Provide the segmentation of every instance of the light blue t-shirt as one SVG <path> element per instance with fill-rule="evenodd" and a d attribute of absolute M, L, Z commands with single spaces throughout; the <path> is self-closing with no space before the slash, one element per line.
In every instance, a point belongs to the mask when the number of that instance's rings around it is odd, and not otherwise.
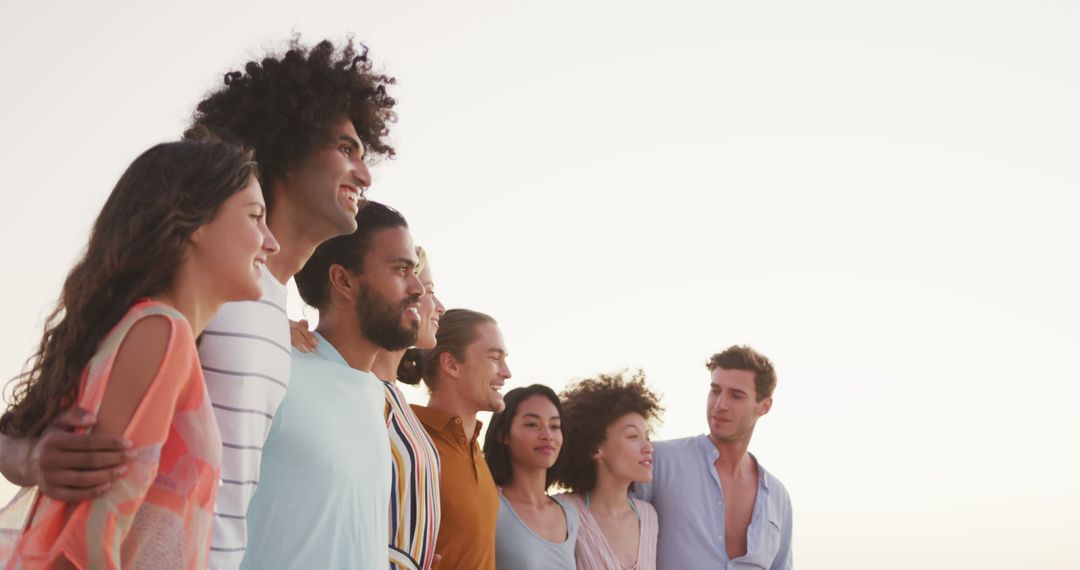
<path fill-rule="evenodd" d="M 633 491 L 636 496 L 651 503 L 657 512 L 659 521 L 659 534 L 657 548 L 657 570 L 671 570 L 708 567 L 723 570 L 790 570 L 792 566 L 792 515 L 790 498 L 784 486 L 758 463 L 759 479 L 757 495 L 747 533 L 747 554 L 729 561 L 724 542 L 725 529 L 723 492 L 714 464 L 720 453 L 705 434 L 693 437 L 654 443 L 653 481 L 648 484 L 634 484 Z"/>
<path fill-rule="evenodd" d="M 290 386 L 276 414 L 263 450 L 259 481 L 248 511 L 248 545 L 241 567 L 245 569 L 385 569 L 388 563 L 391 456 L 384 417 L 385 399 L 383 384 L 374 375 L 351 368 L 330 343 L 316 333 L 319 338 L 315 354 L 293 350 Z"/>

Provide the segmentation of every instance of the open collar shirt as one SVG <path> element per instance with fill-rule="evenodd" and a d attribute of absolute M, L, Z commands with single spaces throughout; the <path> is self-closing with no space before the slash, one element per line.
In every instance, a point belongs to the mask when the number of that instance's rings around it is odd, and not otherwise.
<path fill-rule="evenodd" d="M 757 494 L 747 535 L 747 553 L 737 558 L 729 559 L 725 545 L 724 500 L 722 487 L 714 465 L 720 453 L 705 434 L 693 437 L 654 443 L 653 481 L 648 484 L 635 484 L 634 491 L 636 496 L 652 503 L 658 514 L 660 527 L 657 552 L 657 566 L 659 570 L 711 567 L 727 570 L 790 570 L 792 566 L 792 517 L 790 497 L 782 484 L 758 463 L 759 478 Z"/>

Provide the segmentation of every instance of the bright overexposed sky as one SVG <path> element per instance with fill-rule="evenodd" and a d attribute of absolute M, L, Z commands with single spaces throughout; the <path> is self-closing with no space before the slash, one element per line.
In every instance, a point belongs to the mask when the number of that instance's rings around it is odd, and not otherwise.
<path fill-rule="evenodd" d="M 1080 568 L 1080 462 L 1074 449 L 1080 430 L 1078 211 L 1080 204 L 1080 3 L 974 1 L 662 2 L 378 2 L 2 1 L 0 104 L 0 304 L 0 377 L 15 376 L 41 335 L 41 324 L 103 201 L 125 166 L 146 147 L 179 136 L 199 99 L 228 72 L 298 31 L 307 42 L 356 34 L 381 69 L 396 77 L 399 121 L 391 131 L 399 157 L 376 166 L 372 198 L 400 208 L 431 257 L 439 295 L 448 306 L 478 309 L 498 318 L 510 349 L 511 387 L 541 381 L 559 389 L 570 379 L 629 366 L 643 367 L 667 408 L 659 439 L 704 432 L 705 358 L 734 343 L 748 343 L 772 357 L 780 374 L 773 410 L 759 422 L 750 450 L 789 488 L 795 508 L 795 560 L 799 569 Z M 303 314 L 295 294 L 289 312 Z"/>

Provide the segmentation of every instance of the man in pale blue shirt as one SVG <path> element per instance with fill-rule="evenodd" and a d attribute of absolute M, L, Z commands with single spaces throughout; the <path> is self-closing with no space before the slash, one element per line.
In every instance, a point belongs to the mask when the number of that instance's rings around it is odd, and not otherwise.
<path fill-rule="evenodd" d="M 386 569 L 389 564 L 389 509 L 392 460 L 384 414 L 386 404 L 383 383 L 369 372 L 379 351 L 404 349 L 415 342 L 419 328 L 419 300 L 426 290 L 414 272 L 418 259 L 405 220 L 399 213 L 381 204 L 367 203 L 356 216 L 358 227 L 355 233 L 322 243 L 295 279 L 303 300 L 319 310 L 316 351 L 305 354 L 293 349 L 290 386 L 273 420 L 262 454 L 258 486 L 248 510 L 249 542 L 241 565 L 243 569 L 325 570 Z"/>
<path fill-rule="evenodd" d="M 792 568 L 792 518 L 790 498 L 784 486 L 761 466 L 748 449 L 756 421 L 771 409 L 776 374 L 769 359 L 747 346 L 732 346 L 723 352 L 713 355 L 706 365 L 712 376 L 707 401 L 708 435 L 654 443 L 653 482 L 634 486 L 636 496 L 652 503 L 660 517 L 656 567 L 660 570 L 696 568 L 788 570 Z"/>

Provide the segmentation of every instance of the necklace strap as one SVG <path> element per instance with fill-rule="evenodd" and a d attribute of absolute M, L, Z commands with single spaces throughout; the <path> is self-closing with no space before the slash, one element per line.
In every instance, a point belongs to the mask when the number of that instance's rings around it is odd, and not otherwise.
<path fill-rule="evenodd" d="M 631 498 L 627 496 L 627 501 L 632 510 L 639 521 L 642 520 L 638 509 Z M 591 506 L 591 493 L 586 491 L 585 497 L 585 501 L 586 509 L 591 511 L 590 504 Z"/>

